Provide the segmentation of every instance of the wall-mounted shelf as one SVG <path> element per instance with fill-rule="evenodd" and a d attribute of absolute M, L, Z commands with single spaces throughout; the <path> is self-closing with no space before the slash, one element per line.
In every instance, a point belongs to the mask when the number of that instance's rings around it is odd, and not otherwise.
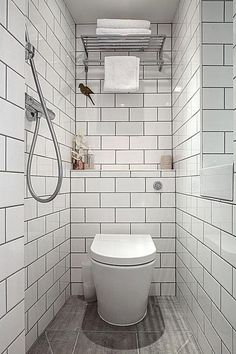
<path fill-rule="evenodd" d="M 165 35 L 137 35 L 82 35 L 81 38 L 84 47 L 85 55 L 84 63 L 86 75 L 88 71 L 89 65 L 97 63 L 103 64 L 103 60 L 98 59 L 89 59 L 89 53 L 92 52 L 157 52 L 157 60 L 143 60 L 139 63 L 142 65 L 157 65 L 160 72 L 164 63 L 163 56 L 163 50 L 164 44 L 166 37 Z"/>

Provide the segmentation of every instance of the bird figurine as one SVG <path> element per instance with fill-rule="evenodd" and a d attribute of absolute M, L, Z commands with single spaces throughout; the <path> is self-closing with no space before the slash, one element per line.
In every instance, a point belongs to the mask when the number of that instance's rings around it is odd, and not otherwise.
<path fill-rule="evenodd" d="M 90 99 L 93 105 L 95 105 L 94 101 L 93 100 L 90 95 L 95 93 L 87 86 L 86 86 L 82 83 L 80 83 L 79 86 L 81 93 L 83 94 Z"/>

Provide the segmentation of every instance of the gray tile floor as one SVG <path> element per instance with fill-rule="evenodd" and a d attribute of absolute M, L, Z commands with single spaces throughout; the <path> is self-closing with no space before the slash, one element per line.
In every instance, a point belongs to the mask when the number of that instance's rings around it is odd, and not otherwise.
<path fill-rule="evenodd" d="M 175 297 L 150 297 L 146 319 L 136 325 L 125 327 L 118 327 L 110 325 L 100 319 L 97 313 L 97 303 L 86 304 L 81 298 L 73 296 L 66 303 L 48 327 L 45 332 L 31 348 L 28 354 L 201 354 L 191 332 L 186 323 L 178 301 Z"/>

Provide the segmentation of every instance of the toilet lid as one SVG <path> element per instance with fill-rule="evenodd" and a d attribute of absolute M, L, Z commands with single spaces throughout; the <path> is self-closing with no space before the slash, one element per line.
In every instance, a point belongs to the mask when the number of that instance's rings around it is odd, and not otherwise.
<path fill-rule="evenodd" d="M 150 235 L 111 234 L 96 234 L 90 249 L 91 258 L 102 263 L 114 265 L 135 265 L 142 264 L 150 262 L 154 260 L 156 256 L 156 248 L 154 243 Z"/>

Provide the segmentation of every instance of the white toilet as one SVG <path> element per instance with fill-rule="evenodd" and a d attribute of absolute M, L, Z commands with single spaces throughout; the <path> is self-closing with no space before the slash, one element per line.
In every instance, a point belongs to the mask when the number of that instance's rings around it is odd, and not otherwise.
<path fill-rule="evenodd" d="M 98 304 L 98 313 L 103 320 L 111 324 L 119 326 L 126 326 L 134 324 L 142 320 L 146 316 L 148 298 L 152 277 L 152 273 L 156 257 L 156 247 L 150 235 L 109 234 L 97 234 L 91 246 L 90 253 L 92 265 L 92 269 L 97 296 Z"/>

